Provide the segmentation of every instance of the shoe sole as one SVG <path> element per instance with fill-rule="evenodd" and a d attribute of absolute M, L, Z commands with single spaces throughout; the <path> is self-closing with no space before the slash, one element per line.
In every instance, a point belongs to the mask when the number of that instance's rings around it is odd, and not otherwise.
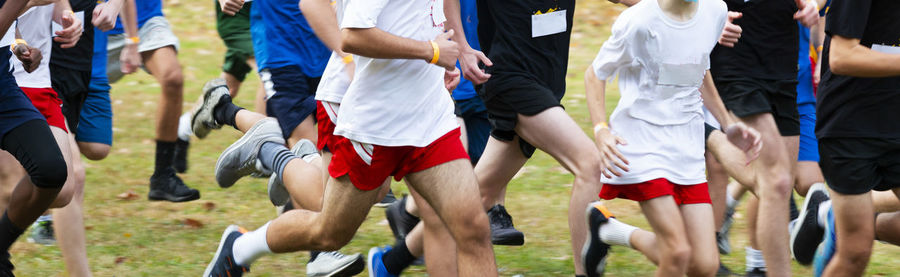
<path fill-rule="evenodd" d="M 521 239 L 517 238 L 509 239 L 496 239 L 496 240 L 492 238 L 492 243 L 493 245 L 512 246 L 520 246 L 524 245 L 524 234 Z"/>
<path fill-rule="evenodd" d="M 811 187 L 808 191 L 798 217 L 799 221 L 795 224 L 802 224 L 807 215 L 810 202 L 811 202 L 813 193 L 816 191 L 821 191 L 830 198 L 828 191 L 824 184 L 818 183 Z M 798 237 L 801 226 L 796 226 L 791 232 L 789 238 L 789 245 L 792 257 L 796 260 L 794 245 L 797 237 Z"/>
<path fill-rule="evenodd" d="M 367 255 L 366 264 L 366 268 L 370 276 L 373 276 L 374 271 L 372 267 L 372 264 L 375 252 L 381 250 L 377 247 L 371 247 Z"/>
<path fill-rule="evenodd" d="M 598 267 L 589 270 L 587 267 L 587 263 L 586 259 L 590 246 L 594 244 L 594 237 L 593 230 L 589 230 L 587 233 L 587 237 L 584 244 L 582 248 L 581 255 L 582 265 L 584 266 L 586 271 L 594 270 L 593 274 L 588 272 L 587 276 L 601 276 L 605 273 L 605 269 L 606 261 L 608 254 L 601 259 L 598 263 Z M 585 220 L 588 224 L 589 229 L 590 227 L 590 221 L 591 211 L 595 208 L 594 203 L 590 203 L 588 207 L 585 212 Z M 613 217 L 602 210 L 599 211 L 604 214 L 606 218 L 605 224 L 608 219 Z M 598 268 L 601 273 L 599 275 L 595 275 Z"/>
<path fill-rule="evenodd" d="M 230 233 L 240 230 L 240 227 L 236 225 L 230 225 L 224 231 L 217 249 L 213 258 L 208 265 L 205 270 L 203 274 L 204 277 L 210 277 L 211 273 L 214 268 L 215 263 L 218 259 L 224 245 Z"/>
<path fill-rule="evenodd" d="M 385 203 L 379 202 L 375 204 L 372 206 L 379 208 L 385 208 L 391 205 L 394 202 L 389 203 Z"/>
<path fill-rule="evenodd" d="M 269 118 L 265 118 L 258 122 L 254 125 L 240 138 L 234 143 L 224 150 L 217 160 L 216 165 L 216 178 L 218 185 L 222 188 L 228 188 L 234 185 L 235 182 L 244 176 L 250 175 L 250 173 L 254 170 L 250 169 L 249 172 L 244 172 L 238 171 L 238 175 L 242 175 L 242 176 L 234 180 L 229 184 L 224 184 L 219 181 L 219 177 L 218 175 L 219 169 L 224 161 L 221 158 L 229 155 L 241 148 L 245 144 L 249 142 L 251 138 L 255 136 L 258 131 L 259 133 L 262 129 L 261 126 L 263 126 L 263 121 L 270 120 Z"/>
<path fill-rule="evenodd" d="M 197 117 L 201 114 L 211 117 L 214 107 L 209 107 L 209 109 L 204 109 L 202 108 L 208 104 L 209 97 L 213 95 L 211 94 L 221 87 L 221 86 L 216 86 L 204 92 L 203 98 L 201 100 L 200 104 L 197 108 L 197 110 L 191 117 L 191 129 L 195 136 L 201 139 L 205 138 L 213 128 L 210 128 L 201 124 L 196 121 Z M 218 103 L 212 103 L 213 106 Z"/>
<path fill-rule="evenodd" d="M 327 274 L 322 275 L 310 274 L 307 276 L 312 277 L 349 277 L 354 276 L 360 274 L 364 270 L 366 270 L 365 262 L 360 254 L 353 254 L 358 257 L 352 262 L 340 267 L 334 272 Z"/>
<path fill-rule="evenodd" d="M 186 202 L 196 200 L 200 198 L 200 193 L 194 194 L 188 196 L 176 197 L 167 196 L 164 192 L 163 195 L 158 195 L 158 193 L 153 193 L 152 191 L 148 193 L 148 200 L 153 201 L 166 201 L 178 203 L 179 202 Z"/>
<path fill-rule="evenodd" d="M 269 197 L 271 203 L 276 206 L 282 206 L 286 204 L 290 200 L 290 196 L 283 184 L 279 181 L 277 173 L 273 173 L 270 177 L 268 182 L 267 189 L 267 193 Z"/>

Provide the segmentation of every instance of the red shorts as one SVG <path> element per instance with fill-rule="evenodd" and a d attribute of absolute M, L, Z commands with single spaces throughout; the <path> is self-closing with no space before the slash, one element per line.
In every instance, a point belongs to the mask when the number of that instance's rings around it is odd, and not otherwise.
<path fill-rule="evenodd" d="M 339 140 L 346 139 L 342 137 L 334 135 L 336 115 L 337 115 L 337 109 L 340 105 L 336 103 L 327 102 L 323 104 L 323 101 L 317 101 L 316 116 L 318 131 L 317 149 L 325 151 L 331 151 Z M 335 115 L 333 119 L 328 113 Z"/>
<path fill-rule="evenodd" d="M 332 149 L 333 157 L 328 169 L 331 177 L 337 178 L 345 175 L 349 175 L 350 180 L 358 189 L 367 191 L 380 187 L 389 176 L 394 176 L 395 180 L 400 181 L 406 174 L 422 171 L 444 163 L 460 159 L 469 159 L 468 154 L 464 149 L 460 140 L 460 129 L 458 128 L 447 133 L 430 144 L 424 147 L 404 146 L 388 147 L 355 142 L 339 136 L 334 136 L 341 138 Z"/>
<path fill-rule="evenodd" d="M 703 183 L 692 185 L 681 185 L 675 184 L 663 178 L 656 179 L 636 184 L 616 185 L 604 184 L 599 195 L 603 199 L 610 200 L 616 198 L 622 198 L 640 202 L 663 196 L 669 195 L 673 196 L 677 205 L 692 204 L 711 203 L 707 183 Z"/>
<path fill-rule="evenodd" d="M 51 88 L 31 88 L 21 87 L 22 90 L 30 100 L 35 108 L 46 118 L 48 125 L 57 127 L 67 132 L 68 132 L 65 122 L 65 118 L 62 113 L 61 108 L 62 102 L 59 98 L 57 92 Z"/>

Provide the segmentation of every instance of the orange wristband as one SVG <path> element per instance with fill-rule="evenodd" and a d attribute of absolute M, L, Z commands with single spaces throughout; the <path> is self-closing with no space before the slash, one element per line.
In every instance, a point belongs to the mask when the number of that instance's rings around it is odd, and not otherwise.
<path fill-rule="evenodd" d="M 349 64 L 353 62 L 354 61 L 353 56 L 353 55 L 348 54 L 348 55 L 343 57 L 342 60 L 344 64 Z"/>
<path fill-rule="evenodd" d="M 128 37 L 126 40 L 126 45 L 134 44 L 138 44 L 140 42 L 140 38 L 136 36 L 134 37 Z"/>
<path fill-rule="evenodd" d="M 604 129 L 608 129 L 609 127 L 607 123 L 605 122 L 601 122 L 597 124 L 596 124 L 593 129 L 594 133 L 595 134 L 601 130 Z"/>
<path fill-rule="evenodd" d="M 432 64 L 436 64 L 438 62 L 440 55 L 440 49 L 438 45 L 434 40 L 430 41 L 431 44 L 433 49 L 433 57 L 431 61 L 428 63 Z"/>

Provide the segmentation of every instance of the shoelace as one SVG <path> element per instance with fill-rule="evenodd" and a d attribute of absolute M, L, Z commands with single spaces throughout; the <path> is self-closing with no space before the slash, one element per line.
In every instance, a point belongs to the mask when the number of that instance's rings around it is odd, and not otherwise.
<path fill-rule="evenodd" d="M 513 225 L 511 216 L 506 212 L 505 208 L 501 207 L 500 206 L 496 213 L 493 213 L 492 216 L 491 221 L 498 224 L 499 225 L 504 228 L 512 228 Z"/>
<path fill-rule="evenodd" d="M 344 257 L 345 255 L 335 251 L 331 251 L 333 252 L 323 252 L 318 255 L 322 256 L 326 256 L 330 257 L 334 259 L 340 259 Z"/>

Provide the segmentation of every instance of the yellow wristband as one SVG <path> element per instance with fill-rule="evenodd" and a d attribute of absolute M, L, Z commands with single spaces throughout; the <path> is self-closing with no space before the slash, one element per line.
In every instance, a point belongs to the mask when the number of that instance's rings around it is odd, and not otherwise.
<path fill-rule="evenodd" d="M 28 45 L 26 41 L 23 39 L 15 39 L 11 46 L 10 46 L 12 50 L 15 50 L 15 47 L 20 44 L 24 45 Z"/>
<path fill-rule="evenodd" d="M 436 64 L 438 62 L 440 55 L 440 49 L 438 45 L 435 41 L 430 41 L 431 44 L 433 49 L 433 57 L 431 61 L 428 63 L 432 64 Z"/>
<path fill-rule="evenodd" d="M 349 64 L 353 62 L 354 61 L 353 56 L 353 55 L 348 54 L 348 55 L 343 57 L 342 60 L 344 64 Z"/>
<path fill-rule="evenodd" d="M 136 36 L 134 37 L 128 37 L 125 42 L 127 44 L 125 45 L 138 44 L 140 42 L 140 38 Z"/>
<path fill-rule="evenodd" d="M 593 130 L 594 134 L 595 134 L 601 130 L 604 129 L 608 129 L 609 127 L 607 123 L 605 122 L 601 122 L 595 125 Z"/>
<path fill-rule="evenodd" d="M 64 13 L 66 13 L 70 14 L 73 18 L 75 17 L 75 13 L 71 10 L 65 10 Z"/>
<path fill-rule="evenodd" d="M 823 50 L 823 46 L 819 46 L 815 49 L 819 52 L 821 52 Z"/>

